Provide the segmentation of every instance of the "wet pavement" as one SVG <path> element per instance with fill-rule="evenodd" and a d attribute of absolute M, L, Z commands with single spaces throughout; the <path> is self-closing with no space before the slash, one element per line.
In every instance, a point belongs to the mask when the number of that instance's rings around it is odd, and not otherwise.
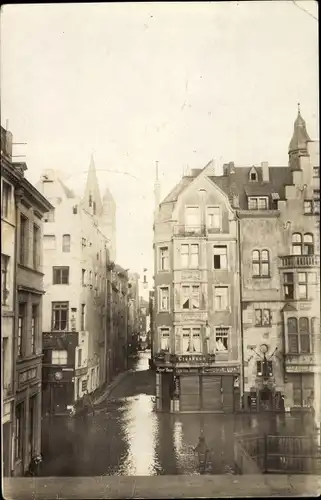
<path fill-rule="evenodd" d="M 148 359 L 151 353 L 147 351 L 140 355 L 133 368 L 113 390 L 109 398 L 98 406 L 94 416 L 89 416 L 87 420 L 64 417 L 55 417 L 43 420 L 43 454 L 44 460 L 41 471 L 41 476 L 99 476 L 108 475 L 131 476 L 180 475 L 200 475 L 198 459 L 193 449 L 197 444 L 199 435 L 202 430 L 208 446 L 211 450 L 207 473 L 212 474 L 234 473 L 234 450 L 235 434 L 244 433 L 261 433 L 302 434 L 305 426 L 303 416 L 296 419 L 270 414 L 252 415 L 230 414 L 187 414 L 177 415 L 155 412 L 155 373 L 148 369 Z"/>

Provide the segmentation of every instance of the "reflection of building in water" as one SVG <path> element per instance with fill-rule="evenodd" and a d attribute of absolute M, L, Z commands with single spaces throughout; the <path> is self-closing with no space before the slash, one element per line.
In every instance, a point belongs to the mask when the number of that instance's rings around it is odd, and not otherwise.
<path fill-rule="evenodd" d="M 158 474 L 178 474 L 174 441 L 174 416 L 163 413 L 158 415 L 157 416 L 157 426 L 155 429 L 155 453 L 157 457 L 158 469 Z"/>
<path fill-rule="evenodd" d="M 128 454 L 126 459 L 122 468 L 122 474 L 127 475 L 154 475 L 156 469 L 155 444 L 155 436 L 157 423 L 156 416 L 153 412 L 152 402 L 150 396 L 140 395 L 139 399 L 132 399 L 130 403 L 128 425 L 126 429 L 126 436 L 129 446 Z"/>

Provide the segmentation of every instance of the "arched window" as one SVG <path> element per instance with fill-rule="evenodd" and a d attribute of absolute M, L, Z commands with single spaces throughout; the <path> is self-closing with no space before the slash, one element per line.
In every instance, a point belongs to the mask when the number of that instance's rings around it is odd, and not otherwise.
<path fill-rule="evenodd" d="M 270 273 L 269 264 L 269 251 L 267 250 L 263 250 L 261 251 L 257 250 L 253 250 L 252 253 L 252 273 L 253 277 L 269 277 Z"/>
<path fill-rule="evenodd" d="M 302 253 L 302 235 L 299 233 L 294 233 L 292 236 L 292 255 L 301 255 Z"/>
<path fill-rule="evenodd" d="M 304 236 L 303 254 L 306 255 L 313 255 L 314 253 L 314 244 L 313 235 L 310 233 L 305 233 Z"/>
<path fill-rule="evenodd" d="M 289 317 L 287 321 L 288 338 L 289 352 L 295 354 L 299 352 L 299 348 L 298 329 L 298 323 L 297 318 L 293 317 Z"/>
<path fill-rule="evenodd" d="M 299 327 L 300 347 L 300 353 L 310 353 L 310 340 L 309 323 L 309 319 L 305 317 L 299 319 Z"/>
<path fill-rule="evenodd" d="M 298 323 L 297 318 L 293 317 L 289 318 L 288 317 L 287 324 L 288 328 L 288 332 L 289 334 L 298 333 Z"/>

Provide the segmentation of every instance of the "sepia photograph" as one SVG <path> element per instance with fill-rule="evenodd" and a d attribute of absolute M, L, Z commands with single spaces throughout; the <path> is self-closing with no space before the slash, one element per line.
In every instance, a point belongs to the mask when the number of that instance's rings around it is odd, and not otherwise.
<path fill-rule="evenodd" d="M 318 2 L 310 0 L 241 1 L 28 3 L 2 5 L 0 58 L 1 146 L 1 428 L 2 497 L 8 500 L 35 500 L 317 497 L 321 495 L 321 393 L 319 72 Z"/>

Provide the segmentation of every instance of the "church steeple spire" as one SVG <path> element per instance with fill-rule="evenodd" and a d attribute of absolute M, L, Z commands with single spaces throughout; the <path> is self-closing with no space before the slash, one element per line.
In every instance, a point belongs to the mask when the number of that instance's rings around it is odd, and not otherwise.
<path fill-rule="evenodd" d="M 93 153 L 92 153 L 88 172 L 87 177 L 86 184 L 84 192 L 83 201 L 85 207 L 89 211 L 94 215 L 100 216 L 102 209 L 102 203 L 101 198 L 97 176 Z"/>
<path fill-rule="evenodd" d="M 296 170 L 300 169 L 299 157 L 304 156 L 308 154 L 308 148 L 307 143 L 311 141 L 311 140 L 306 129 L 306 125 L 305 121 L 302 117 L 300 107 L 300 103 L 298 103 L 298 112 L 297 117 L 294 123 L 294 129 L 291 141 L 290 141 L 288 153 L 289 153 L 289 163 L 292 170 Z"/>

